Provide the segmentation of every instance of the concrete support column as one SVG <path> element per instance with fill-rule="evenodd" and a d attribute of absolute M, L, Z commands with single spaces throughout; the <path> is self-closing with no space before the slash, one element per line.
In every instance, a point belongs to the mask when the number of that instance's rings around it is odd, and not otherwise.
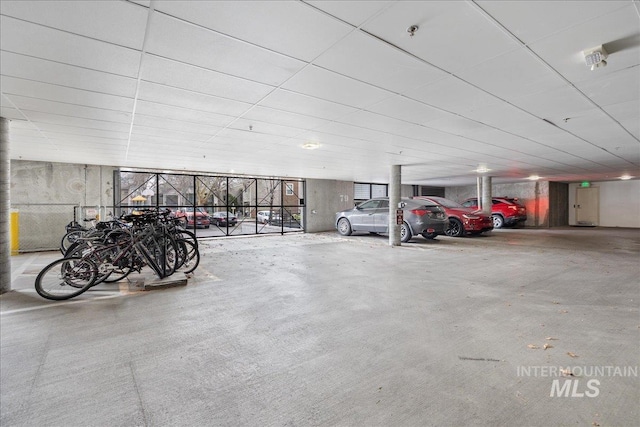
<path fill-rule="evenodd" d="M 482 175 L 482 209 L 485 214 L 491 215 L 492 205 L 492 179 L 490 176 L 486 176 Z"/>
<path fill-rule="evenodd" d="M 478 209 L 481 210 L 483 209 L 482 190 L 482 178 L 481 176 L 477 176 L 477 186 L 476 193 L 477 197 Z"/>
<path fill-rule="evenodd" d="M 400 226 L 396 221 L 396 211 L 401 199 L 401 165 L 392 165 L 390 170 L 389 193 L 389 242 L 390 246 L 401 246 Z"/>
<path fill-rule="evenodd" d="M 9 120 L 0 116 L 0 294 L 7 292 L 11 290 L 11 265 L 10 212 L 10 169 L 9 146 Z"/>

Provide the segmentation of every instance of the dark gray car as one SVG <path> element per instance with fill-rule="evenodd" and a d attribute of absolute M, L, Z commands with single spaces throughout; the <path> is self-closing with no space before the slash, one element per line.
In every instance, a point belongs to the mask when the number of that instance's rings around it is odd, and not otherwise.
<path fill-rule="evenodd" d="M 420 235 L 427 239 L 433 239 L 438 235 L 443 235 L 448 227 L 449 221 L 444 209 L 437 205 L 423 200 L 403 199 L 403 223 L 401 227 L 401 242 L 408 242 L 413 236 Z M 338 231 L 341 235 L 347 236 L 355 232 L 388 233 L 389 223 L 389 198 L 376 198 L 365 201 L 353 208 L 336 213 L 335 224 Z"/>

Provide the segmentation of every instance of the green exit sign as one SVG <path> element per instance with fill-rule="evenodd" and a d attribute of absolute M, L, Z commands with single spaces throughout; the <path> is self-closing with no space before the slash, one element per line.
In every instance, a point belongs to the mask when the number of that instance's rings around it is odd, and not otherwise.
<path fill-rule="evenodd" d="M 581 187 L 590 187 L 590 183 L 591 182 L 585 181 L 581 183 Z"/>

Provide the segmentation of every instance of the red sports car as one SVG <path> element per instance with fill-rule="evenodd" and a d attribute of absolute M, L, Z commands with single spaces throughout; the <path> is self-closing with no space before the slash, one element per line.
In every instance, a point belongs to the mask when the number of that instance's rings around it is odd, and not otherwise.
<path fill-rule="evenodd" d="M 497 197 L 493 197 L 491 211 L 494 228 L 501 228 L 505 226 L 515 225 L 521 222 L 525 222 L 527 218 L 527 214 L 525 206 L 519 203 L 517 198 Z M 466 200 L 462 204 L 463 206 L 478 209 L 478 203 L 477 198 L 471 198 Z"/>
<path fill-rule="evenodd" d="M 445 211 L 449 218 L 449 226 L 444 233 L 448 236 L 455 237 L 463 236 L 466 234 L 479 234 L 483 232 L 492 230 L 494 226 L 491 217 L 480 212 L 476 209 L 465 207 L 454 201 L 445 198 L 433 196 L 416 196 L 414 199 L 428 200 L 444 208 Z"/>

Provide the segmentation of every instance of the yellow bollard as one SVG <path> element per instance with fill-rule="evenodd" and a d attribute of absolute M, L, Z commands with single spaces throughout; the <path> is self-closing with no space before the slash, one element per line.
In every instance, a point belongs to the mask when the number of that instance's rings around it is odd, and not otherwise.
<path fill-rule="evenodd" d="M 19 251 L 19 211 L 15 210 L 10 212 L 10 239 L 11 255 L 18 255 Z"/>

